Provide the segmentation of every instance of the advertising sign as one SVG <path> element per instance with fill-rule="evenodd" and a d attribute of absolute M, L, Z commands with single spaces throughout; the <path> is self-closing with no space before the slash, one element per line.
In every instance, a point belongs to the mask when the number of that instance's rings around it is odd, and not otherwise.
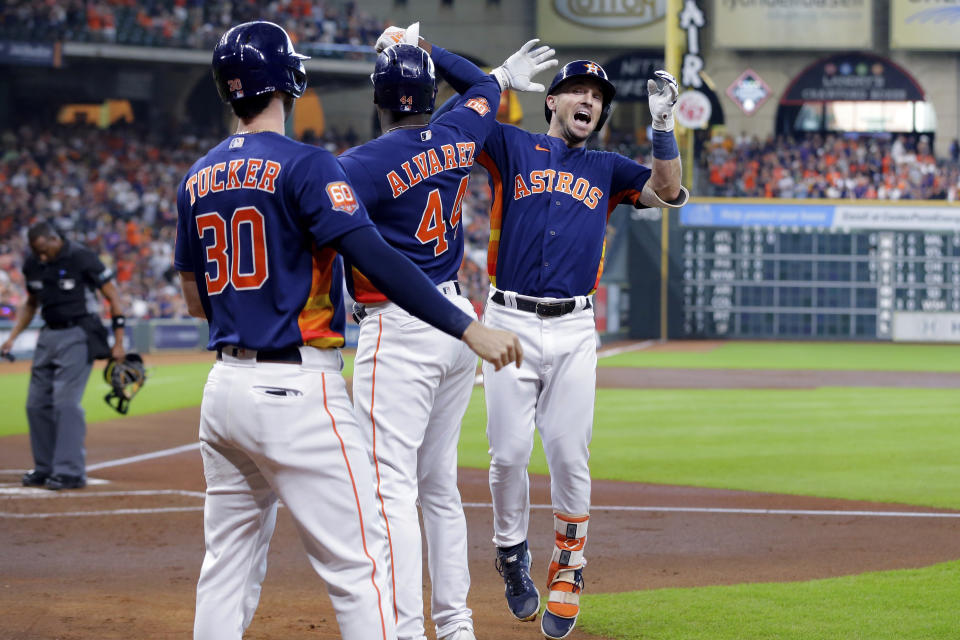
<path fill-rule="evenodd" d="M 770 88 L 756 72 L 751 69 L 746 69 L 728 88 L 726 93 L 741 109 L 747 115 L 751 115 L 757 111 L 761 105 L 768 100 L 772 92 Z"/>
<path fill-rule="evenodd" d="M 898 65 L 882 57 L 867 53 L 852 53 L 835 55 L 815 62 L 800 73 L 786 90 L 781 102 L 785 104 L 799 104 L 809 101 L 925 101 L 924 92 L 912 77 Z"/>
<path fill-rule="evenodd" d="M 647 86 L 647 80 L 653 78 L 656 70 L 664 68 L 664 60 L 662 51 L 634 51 L 614 58 L 603 64 L 610 80 L 616 88 L 616 98 L 618 102 L 646 101 L 648 97 Z"/>
<path fill-rule="evenodd" d="M 700 129 L 706 126 L 709 121 L 712 114 L 712 106 L 708 97 L 700 91 L 694 90 L 688 90 L 681 94 L 678 99 L 675 113 L 678 123 L 682 126 L 692 129 Z"/>
<path fill-rule="evenodd" d="M 565 45 L 600 47 L 662 47 L 665 42 L 665 20 L 667 0 L 537 0 L 537 35 L 552 46 Z"/>
<path fill-rule="evenodd" d="M 714 42 L 716 47 L 736 49 L 833 50 L 851 48 L 872 48 L 873 0 L 714 0 L 714 12 L 711 16 L 714 26 Z"/>
<path fill-rule="evenodd" d="M 62 60 L 60 43 L 25 42 L 21 41 L 8 41 L 0 40 L 0 64 L 33 66 L 60 67 Z"/>
<path fill-rule="evenodd" d="M 941 2 L 932 2 L 920 0 L 891 0 L 890 29 L 890 44 L 892 48 L 930 50 L 957 50 L 957 30 L 960 25 L 960 0 L 945 0 Z"/>

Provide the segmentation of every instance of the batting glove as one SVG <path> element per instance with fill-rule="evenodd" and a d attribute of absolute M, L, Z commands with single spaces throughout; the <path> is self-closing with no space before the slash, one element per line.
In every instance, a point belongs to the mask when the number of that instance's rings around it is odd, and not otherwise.
<path fill-rule="evenodd" d="M 387 48 L 396 44 L 402 43 L 411 44 L 415 46 L 419 46 L 419 22 L 415 22 L 405 29 L 393 26 L 388 27 L 379 37 L 376 43 L 375 48 L 376 52 L 380 53 Z"/>
<path fill-rule="evenodd" d="M 531 50 L 539 41 L 539 39 L 532 39 L 526 43 L 500 66 L 496 68 L 491 72 L 497 80 L 502 90 L 511 89 L 522 91 L 528 91 L 541 92 L 545 90 L 544 85 L 531 82 L 531 77 L 546 69 L 556 66 L 559 62 L 554 58 L 556 51 L 548 46 L 544 46 Z"/>
<path fill-rule="evenodd" d="M 654 130 L 669 132 L 674 129 L 674 123 L 673 108 L 677 101 L 678 95 L 678 85 L 674 77 L 664 70 L 657 70 L 654 75 L 662 82 L 662 86 L 654 79 L 648 79 L 649 108 L 653 119 L 652 126 Z"/>

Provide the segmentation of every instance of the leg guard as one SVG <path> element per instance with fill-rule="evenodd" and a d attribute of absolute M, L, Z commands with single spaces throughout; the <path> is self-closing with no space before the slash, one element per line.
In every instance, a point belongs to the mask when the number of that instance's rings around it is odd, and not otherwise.
<path fill-rule="evenodd" d="M 583 554 L 586 538 L 589 515 L 575 515 L 555 513 L 555 545 L 548 573 L 548 582 L 549 596 L 544 616 L 541 622 L 542 630 L 548 638 L 563 638 L 572 630 L 579 612 L 579 597 L 584 585 L 582 577 L 582 569 L 586 563 Z"/>

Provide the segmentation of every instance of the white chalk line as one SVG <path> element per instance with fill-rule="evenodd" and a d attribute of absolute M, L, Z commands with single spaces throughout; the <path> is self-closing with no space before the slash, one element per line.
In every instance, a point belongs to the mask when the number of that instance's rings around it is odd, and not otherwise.
<path fill-rule="evenodd" d="M 609 505 L 592 505 L 591 511 L 610 511 L 664 513 L 701 513 L 706 514 L 816 516 L 929 518 L 960 518 L 960 512 L 921 512 L 793 509 L 756 509 L 732 508 Z M 203 492 L 179 490 L 145 490 L 102 492 L 51 492 L 47 490 L 15 487 L 3 488 L 0 484 L 0 496 L 10 499 L 25 498 L 39 499 L 56 498 L 80 498 L 171 495 L 199 498 L 206 496 Z M 0 518 L 22 519 L 118 515 L 134 515 L 192 511 L 201 511 L 203 506 L 191 507 L 167 507 L 148 509 L 125 509 L 54 513 L 33 513 L 27 514 L 0 512 Z M 195 450 L 201 446 L 199 442 L 87 466 L 89 470 L 119 466 Z M 462 507 L 492 509 L 492 503 L 466 502 Z M 648 341 L 630 346 L 626 350 L 634 350 L 648 346 L 655 341 Z M 532 504 L 531 509 L 545 510 L 554 508 L 548 504 Z M 23 470 L 0 470 L 0 474 L 23 473 Z M 103 481 L 94 480 L 90 483 L 96 484 Z"/>
<path fill-rule="evenodd" d="M 590 511 L 607 511 L 649 513 L 674 513 L 782 516 L 847 517 L 953 519 L 960 518 L 960 513 L 952 512 L 869 511 L 845 510 L 789 509 L 761 509 L 739 508 L 648 506 L 614 505 L 593 505 Z M 146 509 L 125 509 L 52 513 L 32 513 L 28 514 L 0 512 L 0 518 L 23 519 L 118 515 L 138 515 L 177 512 L 202 511 L 202 506 L 194 507 L 169 507 Z M 141 495 L 180 495 L 200 498 L 204 497 L 204 493 L 173 490 L 112 492 L 82 494 L 78 493 L 64 494 L 64 497 L 96 497 L 106 495 L 120 496 Z M 492 509 L 492 503 L 463 502 L 463 508 Z M 533 504 L 530 509 L 543 510 L 553 510 L 552 504 Z"/>
<path fill-rule="evenodd" d="M 0 489 L 0 496 L 10 499 L 77 499 L 140 496 L 166 496 L 170 495 L 204 499 L 205 493 L 201 491 L 173 490 L 166 489 L 154 490 L 108 491 L 70 491 L 66 492 L 56 491 L 51 491 L 41 488 L 32 489 L 28 488 L 12 488 L 8 489 Z"/>
<path fill-rule="evenodd" d="M 186 507 L 169 507 L 146 509 L 124 509 L 93 511 L 85 511 L 54 513 L 14 513 L 0 512 L 0 518 L 13 519 L 37 519 L 71 517 L 107 516 L 126 515 L 138 515 L 163 513 L 203 511 L 204 506 L 188 506 Z"/>
<path fill-rule="evenodd" d="M 173 455 L 198 449 L 200 448 L 200 442 L 193 443 L 172 448 L 110 461 L 92 464 L 87 466 L 88 471 L 130 464 L 152 459 Z"/>
<path fill-rule="evenodd" d="M 610 349 L 599 351 L 597 355 L 598 359 L 609 357 L 635 351 L 643 350 L 658 343 L 658 341 L 652 340 L 645 340 L 645 341 Z"/>

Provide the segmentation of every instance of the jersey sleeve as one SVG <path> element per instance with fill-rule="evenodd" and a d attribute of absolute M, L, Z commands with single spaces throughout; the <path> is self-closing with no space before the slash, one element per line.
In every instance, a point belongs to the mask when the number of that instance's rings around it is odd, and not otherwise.
<path fill-rule="evenodd" d="M 483 73 L 480 69 L 465 59 L 434 45 L 432 56 L 437 67 L 452 86 L 461 94 L 452 107 L 436 121 L 441 124 L 451 125 L 470 134 L 475 140 L 482 143 L 495 125 L 501 97 L 500 85 L 492 75 Z"/>
<path fill-rule="evenodd" d="M 621 203 L 636 205 L 639 201 L 642 190 L 651 174 L 651 169 L 619 154 L 610 153 L 613 163 L 609 204 L 611 208 Z"/>
<path fill-rule="evenodd" d="M 194 264 L 191 249 L 191 211 L 186 193 L 184 177 L 179 186 L 177 193 L 177 205 L 178 215 L 176 231 L 174 257 L 174 268 L 179 271 L 186 272 L 194 272 L 198 270 Z"/>
<path fill-rule="evenodd" d="M 498 167 L 503 167 L 507 166 L 507 160 L 509 156 L 507 138 L 512 125 L 506 125 L 496 122 L 484 142 L 482 151 L 478 157 L 478 162 L 491 172 L 491 166 Z"/>
<path fill-rule="evenodd" d="M 341 236 L 362 226 L 373 226 L 363 203 L 358 197 L 341 165 L 332 154 L 322 149 L 315 149 L 293 165 L 290 178 L 285 184 L 289 190 L 290 204 L 299 215 L 303 224 L 309 231 L 319 246 L 328 245 Z"/>
<path fill-rule="evenodd" d="M 338 160 L 346 175 L 349 183 L 354 189 L 355 194 L 366 210 L 368 214 L 375 209 L 379 199 L 378 192 L 374 179 L 365 165 L 362 158 L 358 158 L 355 154 L 348 151 L 345 155 L 341 155 Z"/>
<path fill-rule="evenodd" d="M 98 289 L 111 280 L 115 275 L 113 270 L 105 266 L 96 254 L 91 250 L 82 247 L 80 254 L 80 260 L 82 279 L 93 287 Z"/>

